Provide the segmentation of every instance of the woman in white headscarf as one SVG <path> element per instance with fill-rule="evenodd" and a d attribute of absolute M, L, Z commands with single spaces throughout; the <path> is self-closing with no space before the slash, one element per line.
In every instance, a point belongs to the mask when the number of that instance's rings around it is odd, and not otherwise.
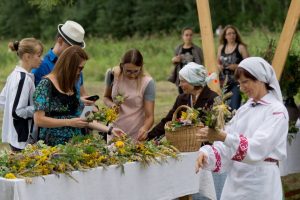
<path fill-rule="evenodd" d="M 214 74 L 208 75 L 208 74 L 204 66 L 201 65 L 194 62 L 190 62 L 183 68 L 179 71 L 179 75 L 180 85 L 184 93 L 178 95 L 174 104 L 172 108 L 169 112 L 148 134 L 148 139 L 161 138 L 165 133 L 164 127 L 165 123 L 172 120 L 173 114 L 178 107 L 182 105 L 186 105 L 190 107 L 198 108 L 211 107 L 217 94 L 208 88 L 207 83 L 214 79 L 215 75 Z"/>
<path fill-rule="evenodd" d="M 217 94 L 208 88 L 207 83 L 214 79 L 215 75 L 214 74 L 208 75 L 208 74 L 204 66 L 198 64 L 193 62 L 190 62 L 182 68 L 179 72 L 180 87 L 183 89 L 183 93 L 177 96 L 176 100 L 172 108 L 169 112 L 148 134 L 148 139 L 158 139 L 163 137 L 165 133 L 164 127 L 165 123 L 172 120 L 173 114 L 178 107 L 182 105 L 186 105 L 190 107 L 197 108 L 211 107 Z M 201 180 L 206 183 L 201 185 L 198 193 L 193 195 L 193 199 L 215 199 L 215 191 L 212 176 L 210 172 L 202 172 L 200 176 Z"/>
<path fill-rule="evenodd" d="M 227 178 L 221 196 L 221 200 L 241 199 L 245 200 L 262 199 L 269 199 L 276 200 L 282 199 L 282 188 L 279 169 L 278 162 L 286 158 L 286 144 L 288 129 L 288 116 L 287 111 L 282 102 L 282 97 L 278 81 L 272 66 L 263 59 L 258 57 L 251 57 L 243 60 L 239 65 L 236 71 L 235 76 L 240 85 L 241 90 L 250 98 L 243 106 L 239 108 L 236 114 L 225 128 L 226 129 L 218 132 L 212 129 L 206 127 L 200 130 L 199 135 L 200 141 L 215 141 L 212 146 L 202 146 L 199 151 L 199 156 L 196 163 L 196 172 L 200 169 L 205 169 L 217 172 L 228 171 Z"/>

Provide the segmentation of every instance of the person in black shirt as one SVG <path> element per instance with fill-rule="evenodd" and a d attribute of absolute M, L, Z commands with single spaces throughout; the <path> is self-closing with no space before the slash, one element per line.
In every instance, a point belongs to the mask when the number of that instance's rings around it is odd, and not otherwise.
<path fill-rule="evenodd" d="M 217 57 L 218 65 L 220 71 L 220 75 L 219 79 L 220 79 L 221 86 L 224 81 L 226 76 L 228 77 L 227 87 L 227 91 L 233 93 L 233 96 L 229 99 L 228 103 L 232 110 L 236 110 L 240 107 L 241 103 L 241 97 L 239 88 L 237 83 L 234 79 L 234 74 L 235 70 L 240 62 L 246 58 L 250 56 L 247 50 L 247 46 L 242 40 L 237 28 L 231 25 L 227 25 L 224 29 L 220 37 Z"/>
<path fill-rule="evenodd" d="M 172 63 L 174 64 L 174 69 L 169 78 L 167 79 L 171 82 L 177 85 L 178 86 L 178 90 L 180 94 L 183 93 L 183 92 L 179 85 L 179 80 L 178 73 L 184 66 L 190 62 L 194 62 L 198 64 L 203 64 L 204 59 L 203 58 L 203 53 L 201 48 L 194 44 L 193 44 L 192 40 L 193 32 L 192 28 L 187 27 L 182 30 L 182 37 L 183 43 L 176 47 L 175 51 L 175 55 L 172 59 Z"/>

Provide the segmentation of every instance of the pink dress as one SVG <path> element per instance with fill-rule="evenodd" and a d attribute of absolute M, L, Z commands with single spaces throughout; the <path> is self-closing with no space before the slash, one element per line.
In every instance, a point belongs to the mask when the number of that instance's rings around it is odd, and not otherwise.
<path fill-rule="evenodd" d="M 144 103 L 144 93 L 147 86 L 152 79 L 151 77 L 146 75 L 141 77 L 139 87 L 137 79 L 129 79 L 125 76 L 119 75 L 121 76 L 115 76 L 113 85 L 112 90 L 112 99 L 119 94 L 123 95 L 125 98 L 125 100 L 121 106 L 119 115 L 118 119 L 114 122 L 113 126 L 121 129 L 134 140 L 137 140 L 138 133 L 139 129 L 143 126 L 145 118 Z"/>

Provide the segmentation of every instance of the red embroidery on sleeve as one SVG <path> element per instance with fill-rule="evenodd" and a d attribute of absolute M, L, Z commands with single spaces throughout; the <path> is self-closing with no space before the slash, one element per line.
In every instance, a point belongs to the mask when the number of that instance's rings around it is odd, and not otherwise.
<path fill-rule="evenodd" d="M 238 149 L 236 153 L 233 157 L 232 160 L 238 161 L 242 161 L 245 157 L 247 153 L 248 147 L 248 142 L 247 138 L 242 135 L 240 135 L 240 143 Z"/>
<path fill-rule="evenodd" d="M 221 168 L 221 157 L 218 151 L 216 150 L 218 149 L 216 149 L 212 146 L 213 151 L 215 155 L 216 161 L 216 166 L 214 170 L 212 171 L 215 172 L 219 172 Z"/>

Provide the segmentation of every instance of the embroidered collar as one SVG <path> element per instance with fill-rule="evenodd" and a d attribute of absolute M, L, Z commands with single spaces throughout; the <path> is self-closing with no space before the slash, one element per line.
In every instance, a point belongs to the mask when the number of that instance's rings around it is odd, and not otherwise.
<path fill-rule="evenodd" d="M 254 101 L 253 98 L 249 99 L 249 102 L 252 107 L 254 107 L 258 105 L 267 105 L 271 104 L 272 95 L 269 93 L 267 94 L 258 101 Z"/>

